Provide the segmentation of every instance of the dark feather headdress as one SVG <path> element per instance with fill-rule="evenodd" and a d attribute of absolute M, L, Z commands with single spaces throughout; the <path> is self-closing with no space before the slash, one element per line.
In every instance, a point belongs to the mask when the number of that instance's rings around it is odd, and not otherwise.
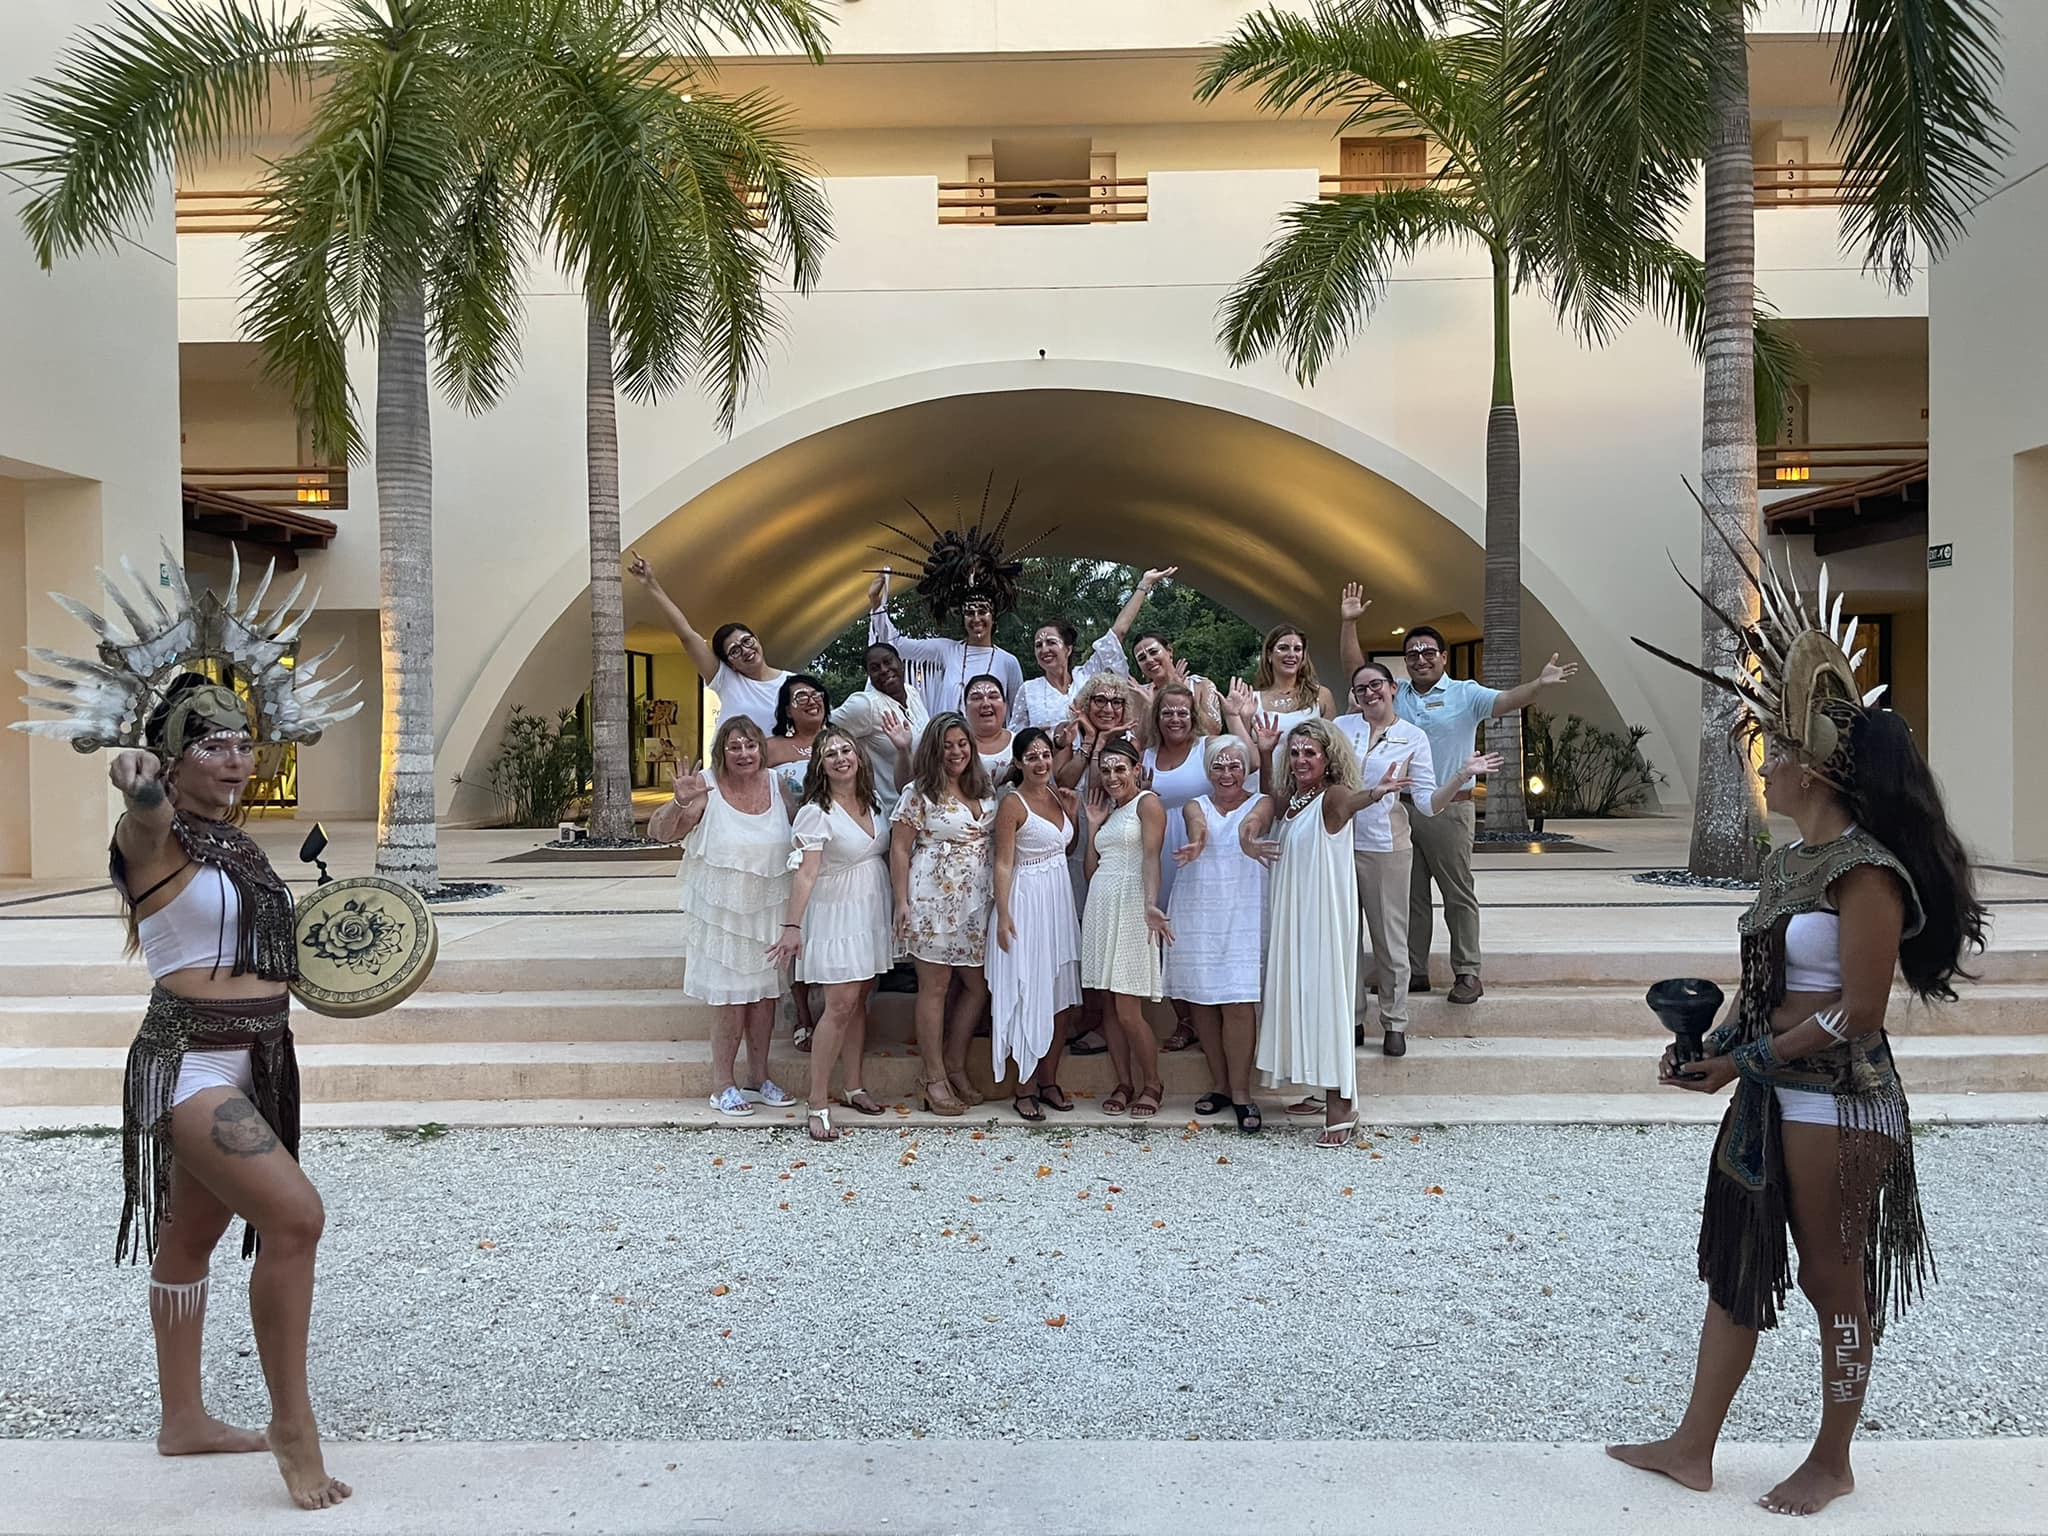
<path fill-rule="evenodd" d="M 1736 664 L 1710 670 L 1690 663 L 1636 637 L 1636 645 L 1741 701 L 1744 713 L 1736 734 L 1748 740 L 1762 734 L 1791 746 L 1803 765 L 1840 786 L 1852 775 L 1848 746 L 1852 726 L 1885 692 L 1884 684 L 1863 692 L 1854 673 L 1866 653 L 1854 649 L 1859 622 L 1853 616 L 1843 623 L 1843 593 L 1831 596 L 1827 566 L 1820 567 L 1816 605 L 1809 611 L 1805 594 L 1768 552 L 1744 531 L 1740 547 L 1702 502 L 1701 511 L 1735 557 L 1758 599 L 1759 617 L 1752 623 L 1739 620 L 1719 607 L 1679 570 L 1680 579 L 1731 634 L 1735 642 Z"/>
<path fill-rule="evenodd" d="M 331 677 L 321 675 L 341 642 L 316 657 L 294 663 L 290 653 L 319 596 L 292 612 L 307 584 L 305 575 L 268 613 L 259 612 L 275 571 L 274 561 L 245 603 L 240 599 L 240 555 L 234 553 L 226 597 L 207 590 L 194 595 L 180 563 L 166 546 L 162 573 L 172 598 L 167 604 L 124 556 L 120 566 L 141 596 L 138 605 L 103 570 L 96 574 L 121 617 L 114 621 L 73 598 L 53 592 L 51 597 L 92 632 L 98 642 L 96 659 L 31 647 L 27 654 L 49 672 L 22 670 L 16 675 L 46 696 L 25 695 L 24 702 L 54 717 L 13 722 L 15 730 L 68 741 L 79 752 L 145 745 L 149 718 L 179 680 L 206 662 L 220 666 L 247 687 L 254 734 L 258 742 L 315 742 L 327 727 L 349 718 L 364 707 L 346 670 Z"/>
<path fill-rule="evenodd" d="M 984 486 L 979 515 L 970 527 L 955 496 L 953 528 L 941 530 L 914 502 L 905 502 L 930 533 L 930 542 L 921 556 L 882 546 L 869 546 L 921 573 L 915 587 L 939 620 L 951 619 L 970 598 L 990 601 L 998 615 L 1014 610 L 1023 591 L 1023 554 L 1055 530 L 1049 528 L 1010 552 L 1003 546 L 1022 486 L 1014 485 L 1007 504 L 992 528 L 988 522 L 993 483 L 993 471 Z M 923 542 L 921 536 L 884 521 L 881 526 L 913 548 Z"/>

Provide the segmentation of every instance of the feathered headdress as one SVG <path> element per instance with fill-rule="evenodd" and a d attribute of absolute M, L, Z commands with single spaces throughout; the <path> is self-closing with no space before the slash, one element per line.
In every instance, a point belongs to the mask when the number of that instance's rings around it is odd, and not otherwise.
<path fill-rule="evenodd" d="M 208 661 L 226 669 L 248 692 L 258 742 L 315 742 L 326 728 L 356 714 L 363 706 L 347 669 L 330 678 L 319 675 L 341 642 L 314 658 L 293 664 L 286 661 L 319 595 L 292 614 L 306 583 L 305 575 L 268 614 L 258 612 L 276 571 L 273 561 L 245 605 L 239 601 L 240 561 L 234 553 L 226 598 L 207 590 L 194 597 L 181 565 L 166 546 L 163 565 L 171 596 L 168 606 L 125 556 L 120 567 L 142 595 L 139 608 L 103 570 L 95 573 L 126 624 L 126 629 L 76 599 L 52 592 L 52 599 L 91 630 L 98 640 L 96 660 L 30 647 L 31 660 L 53 671 L 18 671 L 19 678 L 50 696 L 24 695 L 24 702 L 54 717 L 12 723 L 13 729 L 68 741 L 79 752 L 144 745 L 150 718 L 176 679 Z"/>
<path fill-rule="evenodd" d="M 1023 554 L 1055 530 L 1049 528 L 1007 555 L 1002 545 L 1022 486 L 1014 486 L 1008 504 L 992 529 L 987 524 L 993 481 L 992 471 L 985 486 L 979 516 L 970 527 L 954 497 L 954 527 L 943 531 L 909 500 L 905 502 L 930 532 L 931 542 L 922 556 L 880 546 L 869 547 L 922 571 L 916 587 L 938 619 L 949 619 L 969 598 L 991 601 L 998 615 L 1014 610 L 1022 590 Z M 921 542 L 919 536 L 883 521 L 882 526 L 914 548 Z"/>
<path fill-rule="evenodd" d="M 1854 673 L 1866 653 L 1854 649 L 1859 621 L 1853 616 L 1843 625 L 1843 593 L 1831 595 L 1826 564 L 1820 567 L 1816 607 L 1811 612 L 1798 585 L 1746 531 L 1740 549 L 1717 518 L 1708 517 L 1758 596 L 1759 616 L 1754 623 L 1741 622 L 1718 607 L 1680 570 L 1678 576 L 1734 637 L 1737 663 L 1711 670 L 1689 663 L 1637 637 L 1636 645 L 1740 700 L 1745 712 L 1735 731 L 1746 739 L 1763 734 L 1792 746 L 1803 765 L 1840 786 L 1852 775 L 1847 746 L 1852 726 L 1885 692 L 1884 684 L 1863 692 Z"/>

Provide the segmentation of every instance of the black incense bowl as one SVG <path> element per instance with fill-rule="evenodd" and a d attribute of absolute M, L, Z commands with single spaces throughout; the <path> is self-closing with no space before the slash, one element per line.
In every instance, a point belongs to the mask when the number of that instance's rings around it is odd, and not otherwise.
<path fill-rule="evenodd" d="M 1711 981 L 1697 978 L 1674 978 L 1659 982 L 1648 989 L 1645 1000 L 1660 1022 L 1676 1036 L 1676 1063 L 1683 1064 L 1698 1061 L 1704 1056 L 1703 1039 L 1725 1001 L 1721 988 Z"/>

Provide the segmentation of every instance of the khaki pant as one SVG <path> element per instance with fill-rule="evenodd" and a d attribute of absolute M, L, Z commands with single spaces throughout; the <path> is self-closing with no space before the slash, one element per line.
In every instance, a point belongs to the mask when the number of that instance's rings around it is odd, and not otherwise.
<path fill-rule="evenodd" d="M 1412 850 L 1405 848 L 1386 852 L 1354 850 L 1360 906 L 1364 921 L 1361 930 L 1361 958 L 1354 1017 L 1363 1024 L 1369 1012 L 1368 999 L 1377 992 L 1381 1030 L 1406 1030 L 1410 969 L 1408 937 Z"/>
<path fill-rule="evenodd" d="M 1410 815 L 1410 828 L 1414 856 L 1411 875 L 1407 941 L 1412 975 L 1428 976 L 1428 956 L 1434 934 L 1430 887 L 1432 880 L 1441 892 L 1454 976 L 1480 975 L 1479 912 L 1472 870 L 1475 820 L 1475 808 L 1470 801 L 1453 804 L 1434 816 Z"/>

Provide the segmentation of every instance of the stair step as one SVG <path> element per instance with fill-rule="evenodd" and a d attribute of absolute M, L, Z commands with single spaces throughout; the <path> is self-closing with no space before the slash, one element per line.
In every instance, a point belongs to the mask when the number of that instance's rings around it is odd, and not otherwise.
<path fill-rule="evenodd" d="M 376 1101 L 402 1097 L 450 1100 L 667 1099 L 705 1098 L 713 1080 L 708 1041 L 671 1041 L 306 1045 L 298 1053 L 308 1102 Z M 1407 1057 L 1390 1060 L 1373 1047 L 1357 1053 L 1362 1095 L 1628 1094 L 1653 1081 L 1655 1040 L 1514 1037 L 1501 1039 L 1413 1039 Z M 1899 1040 L 1896 1047 L 1907 1084 L 1914 1093 L 2027 1093 L 2048 1090 L 2048 1036 L 1952 1036 Z M 113 1048 L 0 1048 L 0 1106 L 105 1104 L 119 1102 L 124 1051 Z M 876 1095 L 906 1100 L 917 1091 L 921 1065 L 916 1056 L 890 1049 L 868 1054 L 864 1079 Z M 1159 1057 L 1169 1097 L 1192 1097 L 1208 1088 L 1208 1072 L 1197 1051 Z M 1071 1092 L 1104 1092 L 1114 1084 L 1108 1056 L 1071 1058 L 1062 1076 Z M 810 1058 L 778 1043 L 769 1070 L 788 1090 L 801 1092 L 808 1080 Z M 992 1091 L 985 1046 L 970 1056 L 970 1071 L 983 1091 Z"/>

